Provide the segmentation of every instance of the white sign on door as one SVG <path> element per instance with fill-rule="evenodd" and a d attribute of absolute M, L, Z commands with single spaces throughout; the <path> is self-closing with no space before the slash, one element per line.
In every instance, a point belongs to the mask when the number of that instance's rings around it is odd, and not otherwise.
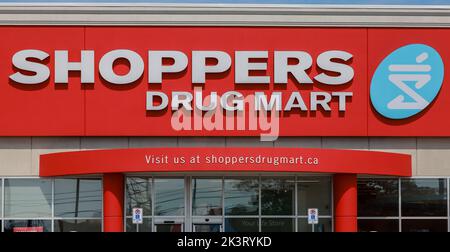
<path fill-rule="evenodd" d="M 143 222 L 143 209 L 141 208 L 133 208 L 132 211 L 132 223 L 135 224 L 142 224 Z"/>
<path fill-rule="evenodd" d="M 318 224 L 319 218 L 318 209 L 316 208 L 309 208 L 308 211 L 308 224 Z"/>

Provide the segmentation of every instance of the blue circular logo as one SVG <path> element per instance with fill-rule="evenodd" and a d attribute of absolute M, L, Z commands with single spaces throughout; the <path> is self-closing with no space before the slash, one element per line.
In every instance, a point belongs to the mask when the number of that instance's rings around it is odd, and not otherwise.
<path fill-rule="evenodd" d="M 444 74 L 444 64 L 438 52 L 430 46 L 422 44 L 410 44 L 397 49 L 386 57 L 377 68 L 372 78 L 370 90 L 370 98 L 373 105 L 377 112 L 383 116 L 392 119 L 402 119 L 410 117 L 417 114 L 426 108 L 436 97 L 442 85 Z"/>

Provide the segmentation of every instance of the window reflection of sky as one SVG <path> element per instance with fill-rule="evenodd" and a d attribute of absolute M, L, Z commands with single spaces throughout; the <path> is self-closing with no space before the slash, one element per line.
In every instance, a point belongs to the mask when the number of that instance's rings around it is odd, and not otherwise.
<path fill-rule="evenodd" d="M 222 213 L 222 179 L 192 179 L 192 196 L 193 216 L 219 215 L 223 214 Z"/>
<path fill-rule="evenodd" d="M 60 217 L 101 217 L 102 205 L 102 189 L 101 180 L 86 179 L 55 179 L 55 216 Z M 77 180 L 79 184 L 77 190 Z"/>
<path fill-rule="evenodd" d="M 185 191 L 184 186 L 184 179 L 155 179 L 155 215 L 170 216 L 180 216 L 184 215 L 184 195 Z"/>

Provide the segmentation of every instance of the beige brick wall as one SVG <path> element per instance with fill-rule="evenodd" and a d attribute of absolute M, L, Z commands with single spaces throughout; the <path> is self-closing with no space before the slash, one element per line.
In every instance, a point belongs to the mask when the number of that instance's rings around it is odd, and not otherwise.
<path fill-rule="evenodd" d="M 338 149 L 370 150 L 409 154 L 412 158 L 412 170 L 413 176 L 450 176 L 450 138 L 425 138 L 375 137 L 366 138 L 362 137 L 351 138 L 347 137 L 282 137 L 273 142 L 260 142 L 259 138 L 249 137 L 0 137 L 0 176 L 37 176 L 39 172 L 39 155 L 49 153 L 71 151 L 99 149 L 124 148 L 164 147 L 276 147 L 321 148 Z"/>

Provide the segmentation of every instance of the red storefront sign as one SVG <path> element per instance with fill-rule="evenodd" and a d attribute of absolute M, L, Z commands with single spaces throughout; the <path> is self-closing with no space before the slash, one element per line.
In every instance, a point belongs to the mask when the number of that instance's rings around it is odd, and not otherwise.
<path fill-rule="evenodd" d="M 44 232 L 44 230 L 42 226 L 37 226 L 39 227 L 15 227 L 13 228 L 13 232 Z"/>
<path fill-rule="evenodd" d="M 249 127 L 248 117 L 244 117 L 246 125 L 240 129 L 233 121 L 228 129 L 208 129 L 202 125 L 203 114 L 199 116 L 200 126 L 196 125 L 194 117 L 189 123 L 191 129 L 175 130 L 172 123 L 174 111 L 169 106 L 165 109 L 156 111 L 148 110 L 147 92 L 160 92 L 168 95 L 169 99 L 174 92 L 193 92 L 194 87 L 199 87 L 205 96 L 215 91 L 219 96 L 230 91 L 236 91 L 247 97 L 261 91 L 270 98 L 276 91 L 282 94 L 282 109 L 279 119 L 279 135 L 284 136 L 450 136 L 450 120 L 446 119 L 445 112 L 450 104 L 450 94 L 445 71 L 442 88 L 434 102 L 418 115 L 402 120 L 393 120 L 382 117 L 371 106 L 369 96 L 371 78 L 380 62 L 394 50 L 407 44 L 420 43 L 428 45 L 438 51 L 445 64 L 450 55 L 450 50 L 446 42 L 450 35 L 450 30 L 446 29 L 317 28 L 273 27 L 111 27 L 11 27 L 2 26 L 0 30 L 2 37 L 0 44 L 0 57 L 3 63 L 0 69 L 0 117 L 2 121 L 0 135 L 7 136 L 205 136 L 258 136 L 265 130 L 260 127 L 254 129 Z M 141 58 L 145 66 L 143 72 L 137 80 L 129 84 L 111 84 L 99 72 L 100 61 L 109 51 L 120 50 L 132 50 Z M 294 76 L 288 75 L 288 84 L 275 83 L 275 52 L 304 52 L 310 56 L 312 64 L 305 72 L 313 83 L 299 83 Z M 31 60 L 45 65 L 49 70 L 49 79 L 39 84 L 21 84 L 9 77 L 18 72 L 29 75 L 34 73 L 18 69 L 12 62 L 14 55 L 22 50 L 39 50 L 50 55 L 43 60 Z M 82 49 L 94 52 L 94 83 L 81 83 L 80 71 L 69 71 L 68 83 L 55 83 L 55 53 L 59 50 L 67 50 L 69 62 L 80 62 Z M 231 56 L 231 65 L 226 71 L 207 74 L 205 84 L 193 84 L 193 67 L 192 56 L 194 51 L 219 51 Z M 188 62 L 186 69 L 173 73 L 162 74 L 162 83 L 149 83 L 149 51 L 166 51 L 177 51 L 186 55 Z M 346 83 L 337 85 L 323 84 L 315 78 L 321 74 L 332 76 L 340 75 L 319 64 L 320 55 L 331 51 L 340 51 L 353 55 L 348 61 L 336 59 L 330 60 L 351 67 L 354 76 Z M 240 84 L 236 82 L 237 53 L 247 51 L 267 52 L 267 57 L 248 61 L 254 63 L 266 63 L 264 70 L 249 71 L 249 76 L 269 76 L 269 83 Z M 340 97 L 334 95 L 329 102 L 329 112 L 322 107 L 312 108 L 313 94 L 336 94 L 340 92 L 351 93 L 344 101 L 345 109 L 340 108 Z M 306 109 L 284 109 L 293 92 L 301 94 Z M 114 62 L 114 71 L 119 75 L 126 75 L 132 66 L 122 59 Z M 213 60 L 205 62 L 210 66 L 218 63 Z M 290 66 L 300 63 L 289 59 Z M 174 64 L 168 59 L 164 64 Z"/>
<path fill-rule="evenodd" d="M 40 176 L 62 176 L 86 174 L 124 173 L 147 172 L 190 172 L 201 171 L 228 172 L 303 172 L 326 173 L 366 174 L 375 175 L 411 176 L 411 155 L 371 151 L 342 150 L 326 149 L 280 148 L 151 148 L 140 148 L 138 149 L 124 149 L 81 151 L 46 154 L 40 156 Z"/>

